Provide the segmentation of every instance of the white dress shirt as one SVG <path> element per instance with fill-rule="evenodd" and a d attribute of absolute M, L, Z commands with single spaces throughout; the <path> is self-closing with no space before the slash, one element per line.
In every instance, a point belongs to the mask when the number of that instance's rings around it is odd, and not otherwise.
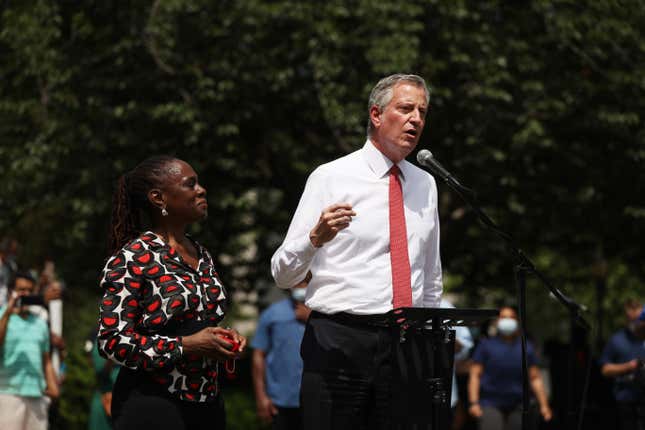
<path fill-rule="evenodd" d="M 309 269 L 314 274 L 307 288 L 306 305 L 312 309 L 327 314 L 346 312 L 354 314 L 382 314 L 392 309 L 392 278 L 390 256 L 389 211 L 389 171 L 393 163 L 368 140 L 362 149 L 318 167 L 309 177 L 284 241 L 272 257 L 272 274 L 279 288 L 290 288 L 304 279 Z M 403 159 L 400 164 L 411 273 L 412 305 L 416 307 L 438 307 L 442 290 L 442 276 L 439 249 L 439 221 L 437 207 L 437 191 L 434 177 Z M 347 227 L 331 240 L 318 249 L 312 245 L 309 235 L 325 208 L 338 203 L 350 203 L 356 215 Z"/>

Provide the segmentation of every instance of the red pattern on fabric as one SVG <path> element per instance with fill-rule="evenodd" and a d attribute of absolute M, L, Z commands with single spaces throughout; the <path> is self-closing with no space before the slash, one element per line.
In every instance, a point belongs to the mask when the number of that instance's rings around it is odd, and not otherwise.
<path fill-rule="evenodd" d="M 394 165 L 389 172 L 389 213 L 390 235 L 390 251 L 392 274 L 393 298 L 393 308 L 412 306 L 411 273 L 408 249 L 407 232 L 403 202 L 402 187 L 399 176 L 400 172 L 398 166 Z"/>

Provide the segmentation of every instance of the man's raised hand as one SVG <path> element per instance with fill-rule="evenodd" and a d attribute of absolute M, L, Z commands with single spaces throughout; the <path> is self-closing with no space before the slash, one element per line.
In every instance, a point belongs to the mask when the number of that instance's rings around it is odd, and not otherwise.
<path fill-rule="evenodd" d="M 353 218 L 356 214 L 349 203 L 339 203 L 328 207 L 323 210 L 317 224 L 310 233 L 310 240 L 314 247 L 320 247 L 325 243 L 333 239 L 339 231 L 348 227 Z"/>

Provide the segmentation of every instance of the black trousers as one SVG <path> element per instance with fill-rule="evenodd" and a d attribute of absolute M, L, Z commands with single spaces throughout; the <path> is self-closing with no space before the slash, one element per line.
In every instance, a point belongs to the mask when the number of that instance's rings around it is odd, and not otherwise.
<path fill-rule="evenodd" d="M 165 430 L 216 430 L 225 429 L 225 413 L 221 395 L 213 402 L 188 402 L 173 398 L 170 394 L 165 392 L 152 381 L 148 380 L 146 375 L 129 369 L 121 368 L 113 390 L 112 407 L 113 426 L 115 430 L 142 430 L 146 429 Z"/>
<path fill-rule="evenodd" d="M 392 370 L 391 357 L 391 345 L 392 339 L 390 329 L 312 312 L 306 327 L 301 347 L 301 353 L 304 365 L 301 389 L 301 407 L 303 411 L 304 429 L 309 430 L 332 430 L 391 429 L 390 390 Z"/>
<path fill-rule="evenodd" d="M 637 402 L 617 402 L 617 406 L 619 422 L 619 430 L 645 430 L 645 405 Z"/>
<path fill-rule="evenodd" d="M 302 414 L 300 408 L 295 408 L 281 407 L 277 406 L 278 414 L 273 417 L 272 430 L 303 430 Z"/>

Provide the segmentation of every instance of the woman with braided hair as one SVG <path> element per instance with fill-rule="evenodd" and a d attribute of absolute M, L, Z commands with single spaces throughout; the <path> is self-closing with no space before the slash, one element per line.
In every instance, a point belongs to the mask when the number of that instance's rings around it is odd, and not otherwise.
<path fill-rule="evenodd" d="M 109 242 L 111 256 L 103 269 L 101 283 L 104 293 L 100 306 L 98 345 L 100 354 L 122 366 L 113 390 L 112 413 L 115 429 L 219 429 L 225 426 L 224 408 L 217 384 L 218 362 L 237 358 L 246 345 L 246 339 L 233 330 L 216 327 L 225 314 L 227 296 L 216 272 L 210 253 L 184 232 L 189 224 L 206 218 L 208 208 L 205 189 L 199 184 L 195 171 L 184 161 L 169 156 L 156 156 L 147 159 L 120 178 L 113 200 L 113 209 Z"/>

